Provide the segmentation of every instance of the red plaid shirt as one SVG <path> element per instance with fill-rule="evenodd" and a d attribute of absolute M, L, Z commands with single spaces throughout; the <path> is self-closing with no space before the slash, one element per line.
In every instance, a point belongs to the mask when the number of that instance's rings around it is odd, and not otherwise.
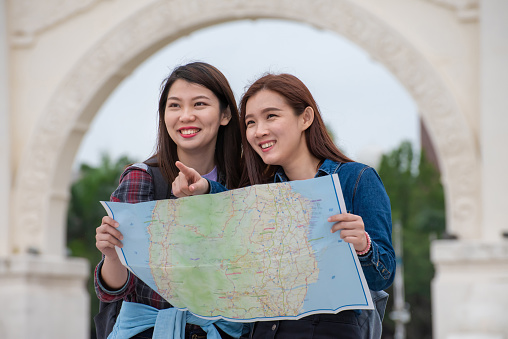
<path fill-rule="evenodd" d="M 104 258 L 97 266 L 95 270 L 94 279 L 96 294 L 101 301 L 107 302 L 111 302 L 122 299 L 128 301 L 142 303 L 160 309 L 172 307 L 169 303 L 142 281 L 129 271 L 128 279 L 126 283 L 120 290 L 114 291 L 108 290 L 102 282 L 101 278 L 99 273 L 102 267 Z M 120 178 L 120 182 L 118 188 L 111 194 L 110 201 L 115 202 L 137 203 L 154 200 L 153 180 L 146 170 L 135 165 L 126 169 Z"/>

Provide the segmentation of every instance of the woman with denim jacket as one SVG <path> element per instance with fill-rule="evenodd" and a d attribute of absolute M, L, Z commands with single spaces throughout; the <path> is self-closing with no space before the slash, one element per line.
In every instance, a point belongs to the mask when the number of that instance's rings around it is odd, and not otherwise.
<path fill-rule="evenodd" d="M 260 184 L 308 179 L 338 173 L 348 213 L 329 216 L 328 221 L 334 223 L 330 232 L 340 231 L 340 237 L 355 248 L 369 288 L 374 291 L 384 290 L 393 283 L 395 271 L 395 255 L 391 240 L 391 211 L 389 199 L 380 178 L 374 169 L 361 163 L 354 162 L 337 149 L 328 134 L 316 104 L 309 90 L 298 78 L 288 74 L 268 74 L 255 81 L 243 95 L 240 105 L 240 122 L 245 160 L 244 184 Z M 256 322 L 251 338 L 308 339 L 335 338 L 354 339 L 366 337 L 360 321 L 362 310 L 349 310 L 333 314 L 317 314 L 294 320 Z M 192 194 L 201 193 L 209 189 L 209 183 L 195 176 L 194 180 L 178 181 L 179 193 Z M 181 177 L 191 177 L 193 172 L 179 165 L 182 170 Z M 371 338 L 381 338 L 379 327 L 376 333 L 369 334 Z"/>

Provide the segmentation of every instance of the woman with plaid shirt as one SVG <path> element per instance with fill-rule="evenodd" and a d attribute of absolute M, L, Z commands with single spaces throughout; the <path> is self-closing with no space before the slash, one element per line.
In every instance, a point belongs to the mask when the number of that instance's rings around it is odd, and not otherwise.
<path fill-rule="evenodd" d="M 155 154 L 146 162 L 129 166 L 121 176 L 119 187 L 112 193 L 110 201 L 136 203 L 154 200 L 154 181 L 147 166 L 157 167 L 167 183 L 172 183 L 178 175 L 179 171 L 175 163 L 179 161 L 197 170 L 198 173 L 212 183 L 210 193 L 213 193 L 213 183 L 219 182 L 230 188 L 238 188 L 242 168 L 241 151 L 241 141 L 238 112 L 234 96 L 227 80 L 221 72 L 211 65 L 200 62 L 196 62 L 177 67 L 162 83 L 158 109 L 159 117 L 158 137 Z M 122 247 L 122 235 L 117 229 L 118 223 L 105 215 L 96 232 L 96 247 L 103 253 L 103 258 L 96 268 L 94 276 L 96 293 L 99 299 L 104 302 L 113 302 L 123 299 L 122 312 L 126 305 L 140 304 L 160 310 L 172 308 L 170 304 L 147 285 L 127 270 L 121 263 L 115 250 L 115 246 Z M 197 326 L 187 324 L 185 334 L 189 338 L 206 338 L 206 333 Z M 153 327 L 139 333 L 127 332 L 131 338 L 152 338 L 154 331 Z M 231 337 L 217 327 L 222 337 Z M 117 333 L 116 337 L 122 336 Z"/>

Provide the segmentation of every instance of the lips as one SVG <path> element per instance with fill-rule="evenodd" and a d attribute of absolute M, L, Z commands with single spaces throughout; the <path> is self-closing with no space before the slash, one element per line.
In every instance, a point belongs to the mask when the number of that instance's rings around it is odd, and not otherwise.
<path fill-rule="evenodd" d="M 263 152 L 266 152 L 273 148 L 274 144 L 275 146 L 276 141 L 272 140 L 264 142 L 263 142 L 259 144 L 260 147 Z"/>
<path fill-rule="evenodd" d="M 179 129 L 178 130 L 182 137 L 186 138 L 190 138 L 196 135 L 198 135 L 196 134 L 202 130 L 196 127 L 183 127 Z"/>

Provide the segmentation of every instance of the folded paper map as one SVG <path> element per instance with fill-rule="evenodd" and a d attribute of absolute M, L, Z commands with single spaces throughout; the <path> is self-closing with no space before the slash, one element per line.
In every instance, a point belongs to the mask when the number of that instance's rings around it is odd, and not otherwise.
<path fill-rule="evenodd" d="M 348 309 L 373 309 L 372 301 L 364 275 L 353 247 L 340 239 L 339 233 L 329 232 L 333 223 L 327 222 L 328 217 L 346 211 L 337 174 L 306 180 L 252 186 L 220 193 L 132 204 L 109 202 L 101 202 L 110 216 L 119 222 L 119 229 L 123 235 L 123 248 L 116 248 L 122 263 L 134 274 L 174 306 L 204 318 L 249 322 L 278 319 L 296 319 L 316 313 L 333 313 Z"/>

